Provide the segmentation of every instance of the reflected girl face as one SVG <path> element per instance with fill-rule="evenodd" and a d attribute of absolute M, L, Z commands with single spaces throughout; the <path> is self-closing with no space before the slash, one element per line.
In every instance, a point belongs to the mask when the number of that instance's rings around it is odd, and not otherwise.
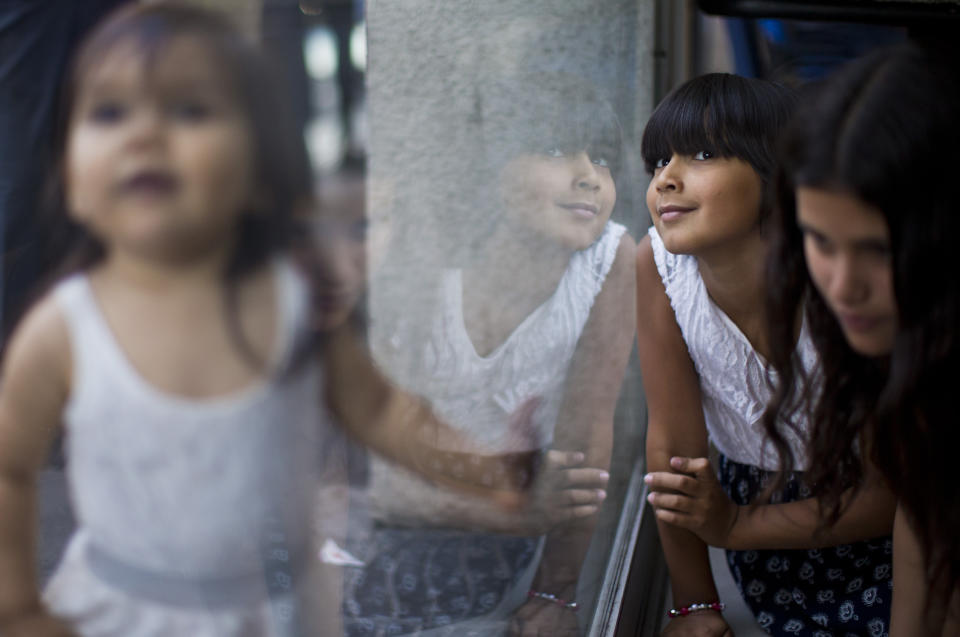
<path fill-rule="evenodd" d="M 613 210 L 616 200 L 616 189 L 610 168 L 603 157 L 591 157 L 586 151 L 568 152 L 552 149 L 544 153 L 520 155 L 509 161 L 501 172 L 500 193 L 507 222 L 558 242 L 564 248 L 576 251 L 589 247 L 601 233 Z"/>
<path fill-rule="evenodd" d="M 892 349 L 897 327 L 897 310 L 893 290 L 889 230 L 880 210 L 864 202 L 852 194 L 809 187 L 798 187 L 796 194 L 797 223 L 803 235 L 803 244 L 807 267 L 814 285 L 836 317 L 851 348 L 866 356 L 888 355 Z"/>

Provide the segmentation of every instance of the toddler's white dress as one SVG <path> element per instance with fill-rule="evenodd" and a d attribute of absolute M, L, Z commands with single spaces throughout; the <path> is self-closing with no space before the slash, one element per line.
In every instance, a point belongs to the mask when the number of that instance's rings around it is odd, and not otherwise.
<path fill-rule="evenodd" d="M 441 276 L 437 308 L 429 319 L 426 343 L 416 337 L 418 326 L 399 322 L 383 339 L 375 339 L 374 355 L 390 376 L 408 389 L 429 399 L 437 413 L 479 447 L 492 453 L 550 448 L 563 399 L 567 372 L 594 303 L 613 264 L 625 227 L 609 221 L 598 239 L 589 247 L 574 254 L 553 295 L 526 317 L 501 345 L 485 356 L 478 355 L 464 324 L 461 270 L 447 270 Z M 450 516 L 451 497 L 437 501 L 437 489 L 404 470 L 374 458 L 371 471 L 371 510 L 387 524 L 373 531 L 374 543 L 355 549 L 368 564 L 362 573 L 345 573 L 345 628 L 350 637 L 384 634 L 501 634 L 505 619 L 523 602 L 538 565 L 543 538 L 519 538 L 430 527 L 437 506 Z M 519 429 L 511 417 L 532 398 L 538 402 L 531 421 Z M 472 499 L 463 496 L 455 506 L 470 508 Z M 397 523 L 414 527 L 406 529 L 388 525 Z"/>
<path fill-rule="evenodd" d="M 85 275 L 76 275 L 59 284 L 54 293 L 69 327 L 73 361 L 73 385 L 65 414 L 67 478 L 78 527 L 43 595 L 52 612 L 68 621 L 82 637 L 247 637 L 283 634 L 289 624 L 281 619 L 290 610 L 296 582 L 286 579 L 308 563 L 311 512 L 308 507 L 316 491 L 318 451 L 330 430 L 319 401 L 321 370 L 315 359 L 229 396 L 197 400 L 170 395 L 148 384 L 124 355 L 99 308 Z M 274 263 L 280 319 L 278 370 L 290 360 L 296 339 L 306 320 L 307 294 L 305 283 L 285 260 Z"/>

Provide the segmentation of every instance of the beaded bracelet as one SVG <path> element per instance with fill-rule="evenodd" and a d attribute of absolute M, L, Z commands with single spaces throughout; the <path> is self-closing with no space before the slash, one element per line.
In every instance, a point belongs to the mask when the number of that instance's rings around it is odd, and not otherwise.
<path fill-rule="evenodd" d="M 560 598 L 553 594 L 537 591 L 531 588 L 528 592 L 528 598 L 534 598 L 546 601 L 561 607 L 575 612 L 579 607 L 577 601 L 570 601 Z"/>
<path fill-rule="evenodd" d="M 713 610 L 721 613 L 725 608 L 725 604 L 718 601 L 706 602 L 696 603 L 674 609 L 670 609 L 668 613 L 670 617 L 686 616 L 694 612 L 704 610 Z"/>

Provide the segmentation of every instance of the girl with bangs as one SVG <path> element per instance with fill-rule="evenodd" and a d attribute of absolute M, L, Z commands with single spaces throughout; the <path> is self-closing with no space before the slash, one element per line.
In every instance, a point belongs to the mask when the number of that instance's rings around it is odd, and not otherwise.
<path fill-rule="evenodd" d="M 668 95 L 653 114 L 644 132 L 642 154 L 651 179 L 646 198 L 654 225 L 638 248 L 638 347 L 650 412 L 647 445 L 649 499 L 655 510 L 671 576 L 674 604 L 665 635 L 730 635 L 710 568 L 707 545 L 725 548 L 732 575 L 759 625 L 773 635 L 885 634 L 888 625 L 891 581 L 890 536 L 895 501 L 868 466 L 859 477 L 864 483 L 840 524 L 821 532 L 823 515 L 802 472 L 808 465 L 805 449 L 808 423 L 803 413 L 779 441 L 796 459 L 795 466 L 781 462 L 777 447 L 765 435 L 763 415 L 777 378 L 766 371 L 771 352 L 767 328 L 764 267 L 770 247 L 766 224 L 772 208 L 767 186 L 774 172 L 776 139 L 792 114 L 796 100 L 791 91 L 772 82 L 712 73 L 691 80 Z M 809 377 L 817 377 L 818 362 L 806 321 L 789 321 L 793 361 Z M 718 451 L 716 471 L 708 458 L 708 443 Z M 782 477 L 781 470 L 795 467 L 801 470 Z"/>

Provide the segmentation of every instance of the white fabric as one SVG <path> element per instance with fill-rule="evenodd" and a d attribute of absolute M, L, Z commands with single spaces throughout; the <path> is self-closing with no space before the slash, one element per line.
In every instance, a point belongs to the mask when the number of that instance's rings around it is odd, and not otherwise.
<path fill-rule="evenodd" d="M 271 516 L 286 520 L 287 547 L 305 549 L 309 539 L 310 502 L 318 482 L 318 451 L 329 434 L 328 421 L 319 403 L 320 371 L 318 363 L 309 360 L 293 373 L 273 375 L 256 385 L 222 398 L 195 400 L 167 394 L 151 385 L 135 370 L 115 340 L 84 275 L 77 275 L 61 283 L 54 292 L 69 327 L 74 365 L 73 386 L 65 414 L 68 482 L 79 528 L 44 594 L 53 612 L 69 620 L 82 637 L 188 635 L 199 637 L 234 637 L 272 634 L 269 602 L 217 609 L 176 607 L 141 598 L 104 581 L 89 569 L 86 546 L 91 543 L 132 568 L 169 577 L 198 580 L 247 576 L 264 572 L 265 529 Z M 306 325 L 307 287 L 286 261 L 276 262 L 280 324 L 277 369 L 289 363 L 298 331 Z"/>
<path fill-rule="evenodd" d="M 432 319 L 427 344 L 417 343 L 401 320 L 388 339 L 375 341 L 374 355 L 390 376 L 412 391 L 428 398 L 439 415 L 487 449 L 504 452 L 544 448 L 550 445 L 561 405 L 566 374 L 577 344 L 594 302 L 612 265 L 625 227 L 610 221 L 599 238 L 589 247 L 574 254 L 553 295 L 524 319 L 503 343 L 485 357 L 478 354 L 466 330 L 463 314 L 461 275 L 459 270 L 447 270 L 440 281 L 439 306 Z M 533 415 L 533 431 L 513 431 L 509 425 L 511 415 L 532 397 L 541 401 Z M 412 366 L 400 361 L 412 354 L 417 357 Z"/>
<path fill-rule="evenodd" d="M 442 278 L 438 309 L 431 324 L 428 343 L 415 346 L 402 325 L 374 352 L 384 369 L 411 390 L 427 397 L 439 415 L 488 449 L 504 452 L 550 447 L 561 405 L 566 375 L 592 307 L 613 264 L 625 227 L 609 221 L 600 237 L 591 246 L 574 254 L 554 294 L 531 313 L 504 342 L 487 356 L 479 356 L 465 328 L 462 306 L 461 272 L 448 270 Z M 433 487 L 412 474 L 375 457 L 371 461 L 371 506 L 375 516 L 393 522 L 431 524 L 433 507 L 439 507 L 449 514 L 452 503 Z M 519 575 L 497 610 L 478 622 L 506 617 L 523 602 L 539 562 L 542 540 L 537 554 L 526 573 Z M 511 415 L 532 397 L 540 401 L 533 415 L 531 431 L 516 431 L 511 428 Z M 418 357 L 413 367 L 400 360 L 412 352 Z M 470 506 L 469 498 L 461 497 L 461 506 Z"/>
<path fill-rule="evenodd" d="M 779 470 L 778 454 L 765 435 L 762 417 L 771 393 L 766 380 L 766 363 L 735 324 L 711 299 L 700 274 L 696 258 L 690 255 L 673 254 L 667 251 L 655 227 L 650 227 L 649 234 L 657 267 L 700 380 L 704 416 L 709 437 L 719 451 L 732 460 L 770 470 Z M 804 321 L 797 346 L 802 364 L 809 373 L 816 367 L 817 357 Z M 793 452 L 797 468 L 802 469 L 808 466 L 803 438 L 789 430 L 785 434 Z M 809 424 L 803 420 L 804 429 Z"/>

